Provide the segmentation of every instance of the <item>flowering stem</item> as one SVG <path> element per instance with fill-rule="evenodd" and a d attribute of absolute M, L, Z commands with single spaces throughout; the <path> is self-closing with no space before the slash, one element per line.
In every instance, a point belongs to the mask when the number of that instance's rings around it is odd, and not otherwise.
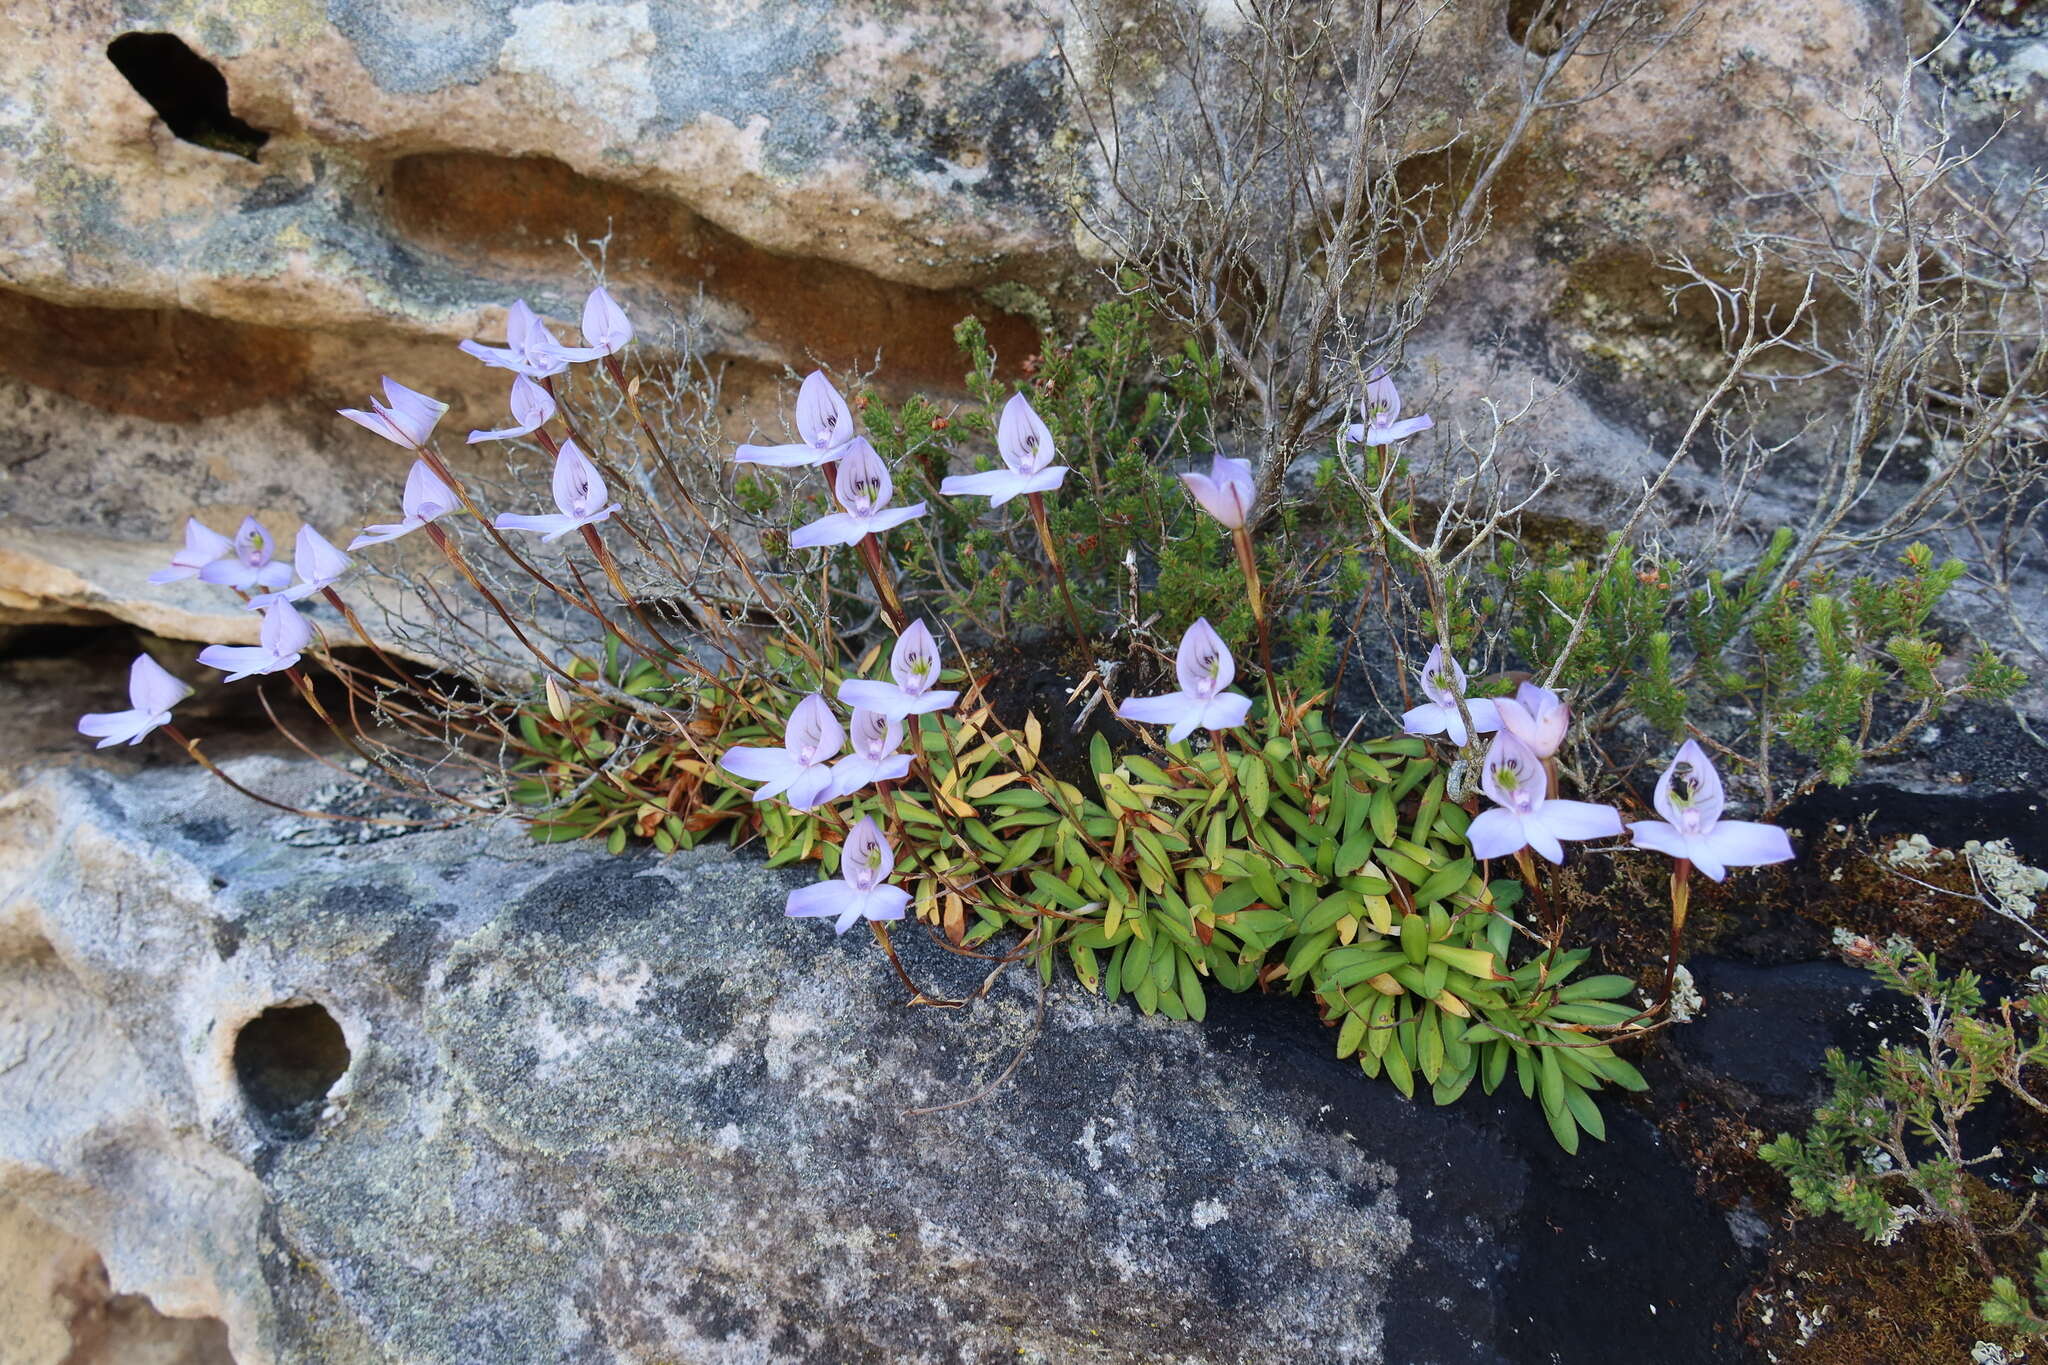
<path fill-rule="evenodd" d="M 1254 817 L 1242 792 L 1228 748 L 1226 730 L 1211 730 L 1212 746 L 1215 751 L 1243 823 L 1246 839 L 1256 847 L 1257 842 L 1253 827 Z"/>
<path fill-rule="evenodd" d="M 873 533 L 867 533 L 858 544 L 863 563 L 877 590 L 881 603 L 893 629 L 900 634 L 909 624 L 891 576 L 883 560 L 878 539 Z"/>
<path fill-rule="evenodd" d="M 1250 533 L 1246 527 L 1240 526 L 1233 530 L 1233 541 L 1240 567 L 1246 580 L 1249 602 L 1259 634 L 1261 672 L 1266 682 L 1269 700 L 1277 708 L 1277 695 L 1273 678 L 1271 633 Z"/>
<path fill-rule="evenodd" d="M 355 633 L 391 673 L 394 684 L 407 677 L 406 670 L 400 668 L 370 636 L 354 612 L 331 586 L 321 588 L 322 596 L 340 612 Z"/>
<path fill-rule="evenodd" d="M 676 646 L 664 637 L 648 617 L 637 597 L 626 586 L 614 558 L 594 525 L 586 525 L 581 528 L 584 539 L 603 569 L 615 593 L 639 623 L 660 646 L 673 656 L 681 654 Z"/>
<path fill-rule="evenodd" d="M 1042 547 L 1053 570 L 1077 641 L 1086 649 L 1089 637 L 1071 595 L 1068 579 L 1051 534 L 1042 494 L 1037 492 L 1026 494 L 1033 519 Z"/>
<path fill-rule="evenodd" d="M 1516 851 L 1514 856 L 1523 881 L 1527 885 L 1536 904 L 1547 933 L 1555 944 L 1559 928 L 1547 890 L 1539 877 L 1528 849 L 1524 847 Z"/>
<path fill-rule="evenodd" d="M 1673 996 L 1683 929 L 1689 908 L 1689 894 L 1692 865 L 1688 858 L 1675 860 L 1670 882 L 1672 911 L 1668 962 L 1663 991 L 1662 1009 L 1668 1010 Z"/>

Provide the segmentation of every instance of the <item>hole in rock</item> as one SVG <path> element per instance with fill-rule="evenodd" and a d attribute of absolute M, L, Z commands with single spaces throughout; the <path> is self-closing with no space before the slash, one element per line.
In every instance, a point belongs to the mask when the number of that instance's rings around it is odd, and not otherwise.
<path fill-rule="evenodd" d="M 271 1006 L 243 1026 L 235 1039 L 233 1056 L 235 1072 L 246 1101 L 262 1127 L 283 1140 L 303 1139 L 312 1133 L 330 1090 L 346 1071 L 351 1058 L 342 1030 L 328 1011 L 316 1003 Z"/>
<path fill-rule="evenodd" d="M 108 44 L 107 57 L 135 89 L 157 112 L 171 132 L 183 141 L 253 160 L 270 135 L 235 116 L 229 108 L 227 82 L 220 70 L 172 33 L 122 33 Z"/>
<path fill-rule="evenodd" d="M 1540 57 L 1553 55 L 1560 47 L 1563 34 L 1578 18 L 1573 0 L 1508 0 L 1506 7 L 1506 25 L 1509 36 L 1518 44 Z"/>

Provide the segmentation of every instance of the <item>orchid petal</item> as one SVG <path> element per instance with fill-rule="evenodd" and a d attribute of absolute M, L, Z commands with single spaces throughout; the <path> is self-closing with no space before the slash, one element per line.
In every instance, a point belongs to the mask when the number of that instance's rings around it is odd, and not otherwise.
<path fill-rule="evenodd" d="M 999 454 L 1012 472 L 1029 478 L 1057 461 L 1057 453 L 1052 434 L 1022 393 L 1016 393 L 1007 401 L 998 422 L 997 439 Z"/>
<path fill-rule="evenodd" d="M 752 463 L 780 467 L 792 467 L 816 465 L 832 461 L 837 456 L 831 451 L 821 451 L 802 443 L 767 446 L 743 444 L 736 449 L 735 461 L 739 463 Z"/>
<path fill-rule="evenodd" d="M 1795 854 L 1786 832 L 1777 826 L 1756 822 L 1720 819 L 1710 831 L 1696 840 L 1696 846 L 1706 846 L 1714 859 L 1728 866 L 1758 866 L 1792 860 Z"/>
<path fill-rule="evenodd" d="M 832 513 L 797 529 L 788 537 L 791 548 L 810 548 L 834 545 L 856 545 L 870 531 L 866 521 L 846 513 Z"/>
<path fill-rule="evenodd" d="M 1209 698 L 1228 687 L 1235 677 L 1235 664 L 1230 651 L 1220 636 L 1205 618 L 1199 618 L 1185 630 L 1176 653 L 1176 674 L 1182 690 L 1196 697 Z"/>
<path fill-rule="evenodd" d="M 1690 852 L 1687 839 L 1675 826 L 1663 821 L 1639 821 L 1629 823 L 1628 828 L 1635 846 L 1661 852 L 1675 859 L 1690 859 Z"/>
<path fill-rule="evenodd" d="M 164 669 L 147 653 L 138 655 L 131 665 L 129 687 L 129 698 L 135 710 L 146 713 L 166 712 L 192 693 L 194 689 Z"/>
<path fill-rule="evenodd" d="M 785 792 L 785 799 L 792 808 L 799 811 L 809 810 L 831 799 L 834 795 L 835 781 L 832 768 L 827 764 L 821 762 L 809 765 L 790 783 Z"/>
<path fill-rule="evenodd" d="M 850 884 L 841 878 L 814 883 L 792 890 L 787 896 L 785 914 L 789 917 L 836 917 L 844 912 L 850 899 L 856 894 Z"/>
<path fill-rule="evenodd" d="M 1498 858 L 1512 853 L 1526 846 L 1528 841 L 1520 819 L 1509 810 L 1494 806 L 1473 817 L 1467 828 L 1466 839 L 1472 856 L 1483 859 Z"/>
<path fill-rule="evenodd" d="M 867 526 L 869 534 L 878 534 L 925 515 L 927 511 L 927 504 L 923 501 L 900 508 L 884 508 L 867 519 Z"/>
<path fill-rule="evenodd" d="M 1548 799 L 1541 802 L 1535 814 L 1527 817 L 1530 822 L 1540 821 L 1545 829 L 1559 839 L 1579 841 L 1618 836 L 1624 831 L 1618 811 L 1611 806 L 1565 799 Z"/>
<path fill-rule="evenodd" d="M 615 354 L 626 346 L 635 334 L 632 323 L 603 286 L 591 290 L 582 312 L 581 331 L 587 345 L 602 355 Z"/>
<path fill-rule="evenodd" d="M 402 498 L 402 515 L 407 520 L 430 521 L 454 511 L 460 504 L 460 500 L 453 490 L 425 460 L 416 460 L 409 471 Z"/>
<path fill-rule="evenodd" d="M 1248 716 L 1252 703 L 1250 698 L 1234 692 L 1226 692 L 1212 698 L 1204 705 L 1200 721 L 1201 728 L 1217 731 L 1235 728 L 1243 724 Z"/>
<path fill-rule="evenodd" d="M 500 530 L 515 530 L 542 534 L 546 541 L 555 541 L 582 524 L 578 518 L 567 514 L 506 514 L 496 516 L 493 527 Z"/>
<path fill-rule="evenodd" d="M 966 496 L 988 497 L 990 508 L 1003 506 L 1007 501 L 1030 490 L 1026 486 L 1031 480 L 1006 467 L 967 475 L 948 476 L 941 482 L 939 492 L 948 497 Z"/>
<path fill-rule="evenodd" d="M 1564 850 L 1555 833 L 1541 823 L 1539 810 L 1538 815 L 1523 818 L 1520 823 L 1530 848 L 1554 864 L 1562 864 L 1564 857 Z"/>
<path fill-rule="evenodd" d="M 774 781 L 792 779 L 801 769 L 801 765 L 783 749 L 760 746 L 736 746 L 727 750 L 718 760 L 720 767 L 747 781 Z"/>
<path fill-rule="evenodd" d="M 832 451 L 856 438 L 851 409 L 821 369 L 806 376 L 800 387 L 795 407 L 795 421 L 802 440 L 815 451 Z"/>

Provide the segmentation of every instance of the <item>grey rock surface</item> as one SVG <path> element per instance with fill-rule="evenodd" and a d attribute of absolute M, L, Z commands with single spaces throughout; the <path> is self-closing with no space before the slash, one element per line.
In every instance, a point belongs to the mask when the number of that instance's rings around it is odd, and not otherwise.
<path fill-rule="evenodd" d="M 1507 1361 L 1550 1341 L 1572 1350 L 1655 1350 L 1662 1360 L 1712 1359 L 1712 1331 L 1740 1287 L 1733 1245 L 1641 1119 L 1617 1109 L 1612 1147 L 1578 1164 L 1553 1151 L 1523 1103 L 1417 1109 L 1328 1056 L 1328 1037 L 1295 1001 L 1228 1003 L 1208 1028 L 1145 1019 L 1057 983 L 1035 1040 L 1036 979 L 1014 971 L 965 1010 L 911 1010 L 872 943 L 780 915 L 785 890 L 807 874 L 716 851 L 658 858 L 532 846 L 512 827 L 396 833 L 264 813 L 185 768 L 121 760 L 42 768 L 0 804 L 0 1197 L 99 1253 L 114 1288 L 174 1317 L 219 1319 L 236 1362 L 869 1361 Z M 332 771 L 255 754 L 229 761 L 239 779 L 290 800 L 334 786 Z M 988 966 L 936 951 L 913 928 L 900 935 L 911 970 L 940 992 L 970 995 Z M 983 1089 L 1029 1043 L 1015 1076 L 980 1102 L 919 1115 Z M 1684 1251 L 1630 1254 L 1649 1235 Z"/>

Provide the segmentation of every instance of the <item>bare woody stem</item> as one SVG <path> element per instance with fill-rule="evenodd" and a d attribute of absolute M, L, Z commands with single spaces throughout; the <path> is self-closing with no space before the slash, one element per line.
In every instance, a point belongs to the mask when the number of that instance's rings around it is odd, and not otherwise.
<path fill-rule="evenodd" d="M 1071 594 L 1068 578 L 1051 533 L 1042 493 L 1032 492 L 1026 495 L 1041 546 L 1054 572 L 1068 617 L 1077 641 L 1086 649 L 1089 636 Z"/>

